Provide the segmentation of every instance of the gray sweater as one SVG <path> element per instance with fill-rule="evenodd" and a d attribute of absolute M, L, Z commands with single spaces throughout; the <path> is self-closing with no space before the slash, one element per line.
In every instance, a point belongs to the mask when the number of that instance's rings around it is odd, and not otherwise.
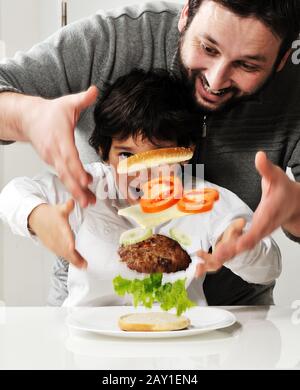
<path fill-rule="evenodd" d="M 99 13 L 91 17 L 69 25 L 26 53 L 19 53 L 13 59 L 5 61 L 0 67 L 0 91 L 12 91 L 51 98 L 86 90 L 92 83 L 101 90 L 104 83 L 113 81 L 136 67 L 147 70 L 156 67 L 168 69 L 178 72 L 177 49 L 179 35 L 177 26 L 181 5 L 155 2 L 139 6 L 131 6 L 113 11 Z M 300 101 L 300 76 L 297 66 L 289 62 L 285 69 L 277 75 L 262 93 L 251 100 L 240 104 L 227 112 L 210 115 L 207 120 L 207 135 L 197 147 L 195 161 L 205 163 L 205 176 L 207 180 L 229 189 L 234 192 L 253 209 L 257 208 L 261 195 L 260 178 L 254 167 L 254 158 L 257 150 L 265 150 L 272 161 L 283 168 L 291 167 L 296 180 L 300 180 L 300 117 L 299 113 Z M 272 304 L 272 286 L 249 285 L 224 267 L 216 274 L 207 276 L 204 285 L 205 293 L 209 304 Z M 93 106 L 81 115 L 76 133 L 76 141 L 82 161 L 86 163 L 95 161 L 99 158 L 88 145 L 87 141 L 93 128 Z M 55 264 L 57 296 L 51 299 L 52 303 L 58 304 L 64 299 L 65 279 L 67 269 Z M 199 123 L 199 132 L 202 132 L 202 123 Z"/>

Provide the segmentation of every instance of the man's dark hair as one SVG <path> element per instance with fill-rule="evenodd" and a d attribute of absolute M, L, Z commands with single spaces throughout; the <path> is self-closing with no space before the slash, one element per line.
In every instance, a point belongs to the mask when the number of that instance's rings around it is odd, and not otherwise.
<path fill-rule="evenodd" d="M 113 139 L 124 140 L 131 136 L 135 138 L 140 135 L 154 144 L 160 141 L 173 141 L 179 146 L 188 146 L 194 143 L 201 134 L 202 115 L 194 100 L 192 93 L 184 83 L 174 75 L 164 70 L 158 70 L 146 72 L 141 70 L 135 69 L 128 74 L 119 78 L 111 85 L 106 87 L 96 105 L 94 113 L 95 128 L 90 138 L 89 142 L 98 154 L 100 148 L 103 161 L 107 161 Z"/>
<path fill-rule="evenodd" d="M 277 36 L 282 39 L 282 43 L 279 55 L 280 60 L 289 48 L 291 48 L 292 42 L 298 38 L 300 31 L 300 0 L 209 0 L 215 2 L 228 9 L 237 15 L 244 17 L 255 17 L 266 25 Z M 204 0 L 189 0 L 189 4 L 188 25 L 189 25 Z"/>

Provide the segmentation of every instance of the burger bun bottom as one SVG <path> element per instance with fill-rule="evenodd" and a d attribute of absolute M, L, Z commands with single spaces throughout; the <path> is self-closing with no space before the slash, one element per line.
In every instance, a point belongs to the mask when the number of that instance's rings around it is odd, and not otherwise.
<path fill-rule="evenodd" d="M 134 313 L 121 316 L 118 323 L 121 330 L 128 331 L 147 331 L 151 332 L 160 331 L 170 331 L 186 329 L 190 324 L 190 320 L 183 316 L 177 316 L 173 314 L 165 312 L 149 312 L 147 313 Z"/>

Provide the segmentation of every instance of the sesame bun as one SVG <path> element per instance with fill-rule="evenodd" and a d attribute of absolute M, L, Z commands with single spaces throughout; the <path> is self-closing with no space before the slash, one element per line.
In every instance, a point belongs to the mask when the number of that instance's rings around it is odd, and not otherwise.
<path fill-rule="evenodd" d="M 158 331 L 169 331 L 186 329 L 190 324 L 190 320 L 183 316 L 179 316 L 165 312 L 149 312 L 147 313 L 136 313 L 124 315 L 119 318 L 119 326 L 122 330 L 127 331 L 149 331 L 153 332 Z"/>
<path fill-rule="evenodd" d="M 190 160 L 193 155 L 193 150 L 190 148 L 178 147 L 173 148 L 164 148 L 152 150 L 136 154 L 126 159 L 120 161 L 117 168 L 118 174 L 133 173 L 141 170 L 159 166 L 159 165 L 174 164 Z"/>

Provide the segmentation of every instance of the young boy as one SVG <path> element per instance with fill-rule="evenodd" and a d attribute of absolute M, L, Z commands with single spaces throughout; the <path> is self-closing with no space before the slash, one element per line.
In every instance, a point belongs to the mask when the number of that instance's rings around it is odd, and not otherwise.
<path fill-rule="evenodd" d="M 119 305 L 131 302 L 126 298 L 120 298 L 113 292 L 112 279 L 120 273 L 123 275 L 130 272 L 125 265 L 120 263 L 117 252 L 121 233 L 136 226 L 128 220 L 118 215 L 118 209 L 137 203 L 135 178 L 131 176 L 123 180 L 115 171 L 119 160 L 138 153 L 158 148 L 181 146 L 191 146 L 199 133 L 200 115 L 186 86 L 173 76 L 163 71 L 147 72 L 136 70 L 120 78 L 105 90 L 95 109 L 95 128 L 89 142 L 99 154 L 103 162 L 87 165 L 86 170 L 94 177 L 90 188 L 98 194 L 96 204 L 84 210 L 70 198 L 69 194 L 56 176 L 50 173 L 33 178 L 16 178 L 5 187 L 0 196 L 0 217 L 9 224 L 14 233 L 29 237 L 34 240 L 39 239 L 48 249 L 70 261 L 68 280 L 68 297 L 64 303 L 69 306 L 84 305 Z M 156 227 L 154 232 L 169 235 L 170 228 L 176 228 L 184 232 L 192 238 L 191 243 L 186 249 L 189 255 L 200 249 L 207 252 L 232 231 L 233 221 L 241 217 L 247 221 L 251 220 L 251 210 L 239 199 L 229 191 L 204 181 L 204 186 L 217 188 L 220 193 L 220 199 L 210 213 L 192 215 L 168 222 Z M 280 275 L 280 254 L 276 245 L 270 238 L 266 238 L 251 251 L 230 260 L 225 265 L 249 283 L 270 283 Z M 200 304 L 206 304 L 202 286 L 203 278 L 190 282 L 189 295 Z"/>

